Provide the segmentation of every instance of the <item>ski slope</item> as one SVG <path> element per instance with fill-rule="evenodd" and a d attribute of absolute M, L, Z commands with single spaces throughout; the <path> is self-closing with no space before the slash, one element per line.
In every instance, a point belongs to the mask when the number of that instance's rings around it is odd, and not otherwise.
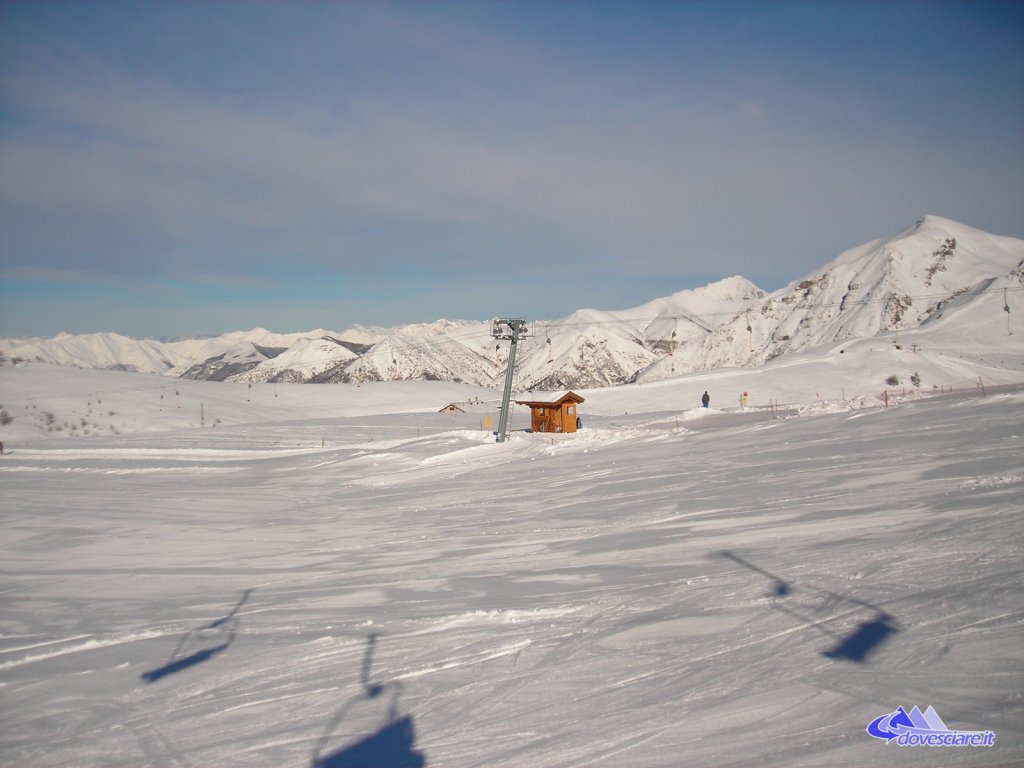
<path fill-rule="evenodd" d="M 9 454 L 0 458 L 4 535 L 0 544 L 0 764 L 14 766 L 332 766 L 545 767 L 1011 765 L 1024 763 L 1024 522 L 1024 389 L 1018 384 L 881 400 L 806 392 L 847 382 L 836 357 L 761 372 L 747 410 L 730 396 L 750 371 L 584 393 L 584 430 L 574 435 L 529 434 L 526 411 L 514 411 L 510 439 L 498 445 L 477 413 L 439 414 L 440 406 L 494 393 L 439 381 L 354 386 L 175 384 L 139 374 L 32 366 L 0 369 L 0 402 L 18 418 L 0 431 Z M 933 707 L 950 729 L 994 731 L 992 748 L 903 748 L 868 736 L 867 724 L 900 706 Z M 38 412 L 54 413 L 57 424 L 85 418 L 77 439 L 41 428 Z M 712 408 L 693 408 L 710 386 Z"/>

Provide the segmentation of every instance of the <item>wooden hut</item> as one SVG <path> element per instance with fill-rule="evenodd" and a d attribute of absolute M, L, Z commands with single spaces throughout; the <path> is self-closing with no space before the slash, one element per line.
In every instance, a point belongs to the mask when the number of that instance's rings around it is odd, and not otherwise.
<path fill-rule="evenodd" d="M 514 401 L 519 405 L 529 406 L 531 410 L 531 428 L 533 432 L 561 432 L 568 433 L 577 431 L 577 405 L 584 402 L 584 398 L 573 392 L 569 391 L 550 400 Z"/>

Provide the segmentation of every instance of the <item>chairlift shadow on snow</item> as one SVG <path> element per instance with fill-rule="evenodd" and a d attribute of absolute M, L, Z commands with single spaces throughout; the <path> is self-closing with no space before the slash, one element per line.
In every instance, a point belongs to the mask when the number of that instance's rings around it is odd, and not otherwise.
<path fill-rule="evenodd" d="M 422 768 L 427 764 L 424 755 L 415 749 L 415 731 L 412 717 L 408 715 L 400 716 L 398 702 L 401 692 L 401 683 L 370 683 L 370 674 L 373 653 L 378 636 L 375 632 L 368 636 L 361 675 L 363 690 L 348 701 L 331 720 L 314 749 L 310 768 Z M 382 698 L 390 691 L 390 698 L 384 723 L 374 732 L 326 754 L 323 753 L 343 720 L 355 706 Z"/>
<path fill-rule="evenodd" d="M 864 663 L 866 659 L 889 635 L 898 631 L 892 624 L 891 616 L 883 612 L 879 612 L 875 619 L 860 623 L 855 632 L 845 637 L 833 648 L 822 653 L 827 657 L 834 659 L 845 659 L 860 663 Z"/>
<path fill-rule="evenodd" d="M 831 659 L 866 663 L 868 659 L 889 636 L 897 632 L 893 617 L 875 605 L 851 596 L 812 587 L 808 590 L 825 598 L 813 611 L 819 613 L 841 606 L 851 604 L 857 606 L 854 610 L 870 611 L 873 617 L 860 622 L 852 631 L 845 634 L 833 631 L 826 625 L 835 618 L 817 619 L 782 603 L 781 599 L 791 596 L 795 590 L 791 584 L 775 574 L 771 573 L 729 551 L 722 551 L 717 554 L 773 581 L 773 587 L 767 596 L 780 599 L 774 605 L 776 609 L 804 623 L 806 627 L 819 631 L 833 639 L 836 643 L 821 654 Z"/>
<path fill-rule="evenodd" d="M 182 638 L 172 653 L 168 662 L 161 667 L 145 672 L 140 676 L 148 683 L 153 683 L 162 678 L 181 671 L 206 661 L 223 652 L 233 643 L 239 620 L 237 614 L 253 590 L 245 589 L 235 607 L 225 616 L 208 624 L 188 631 Z"/>

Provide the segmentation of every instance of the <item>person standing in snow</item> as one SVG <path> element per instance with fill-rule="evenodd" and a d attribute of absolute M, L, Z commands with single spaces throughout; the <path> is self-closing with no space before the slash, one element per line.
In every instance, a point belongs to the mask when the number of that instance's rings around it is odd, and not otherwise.
<path fill-rule="evenodd" d="M 701 400 L 704 408 L 709 408 L 710 396 L 706 390 L 703 395 Z"/>

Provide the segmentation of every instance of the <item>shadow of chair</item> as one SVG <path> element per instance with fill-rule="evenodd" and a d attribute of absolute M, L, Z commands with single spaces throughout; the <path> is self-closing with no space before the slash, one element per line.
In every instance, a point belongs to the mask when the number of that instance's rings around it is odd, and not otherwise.
<path fill-rule="evenodd" d="M 238 602 L 227 615 L 206 625 L 189 630 L 182 638 L 172 653 L 168 662 L 158 668 L 142 673 L 141 678 L 148 683 L 153 683 L 165 677 L 179 672 L 204 662 L 217 655 L 222 653 L 233 643 L 238 624 L 237 614 L 250 595 L 253 589 L 246 589 Z"/>
<path fill-rule="evenodd" d="M 415 733 L 412 718 L 407 715 L 384 725 L 374 733 L 339 750 L 322 757 L 314 758 L 313 768 L 421 768 L 426 765 L 423 755 L 414 749 Z"/>
<path fill-rule="evenodd" d="M 834 659 L 843 659 L 863 663 L 889 636 L 898 631 L 891 623 L 891 617 L 884 613 L 880 613 L 875 619 L 860 623 L 854 632 L 845 637 L 833 648 L 823 652 L 824 656 Z"/>
<path fill-rule="evenodd" d="M 824 603 L 818 608 L 818 612 L 840 605 L 854 605 L 873 614 L 872 618 L 861 622 L 850 632 L 844 635 L 833 631 L 826 626 L 824 621 L 806 615 L 778 601 L 773 605 L 776 609 L 803 622 L 807 628 L 816 630 L 832 638 L 835 642 L 832 648 L 820 653 L 831 659 L 865 663 L 881 644 L 898 631 L 894 623 L 893 617 L 873 604 L 851 596 L 813 587 L 803 587 L 804 591 L 809 591 L 825 598 Z M 772 581 L 773 585 L 768 596 L 774 598 L 789 598 L 796 590 L 791 584 L 780 577 L 750 562 L 730 551 L 721 551 L 718 556 L 728 559 Z"/>
<path fill-rule="evenodd" d="M 315 747 L 311 761 L 311 768 L 422 768 L 427 764 L 424 755 L 415 748 L 415 730 L 412 717 L 408 715 L 399 717 L 398 701 L 401 691 L 400 683 L 370 683 L 370 674 L 373 652 L 379 635 L 375 633 L 368 636 L 361 676 L 362 691 L 347 702 L 330 721 L 323 735 Z M 372 733 L 325 754 L 329 742 L 352 707 L 361 703 L 381 698 L 390 690 L 391 696 L 385 721 Z"/>

